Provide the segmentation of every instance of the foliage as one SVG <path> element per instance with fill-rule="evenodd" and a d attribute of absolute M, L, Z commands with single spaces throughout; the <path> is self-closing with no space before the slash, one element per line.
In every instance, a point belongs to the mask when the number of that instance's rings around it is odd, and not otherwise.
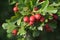
<path fill-rule="evenodd" d="M 56 29 L 57 26 L 57 20 L 60 20 L 59 16 L 60 17 L 60 9 L 59 8 L 60 8 L 60 1 L 58 0 L 56 2 L 55 1 L 53 2 L 53 0 L 50 1 L 50 0 L 45 0 L 41 2 L 41 1 L 39 2 L 39 0 L 13 0 L 10 2 L 10 5 L 17 4 L 14 7 L 18 7 L 18 11 L 16 12 L 16 9 L 13 8 L 12 10 L 14 11 L 15 15 L 11 17 L 11 19 L 8 20 L 6 20 L 6 23 L 3 23 L 2 27 L 3 27 L 3 29 L 7 30 L 8 35 L 7 35 L 10 38 L 14 36 L 17 36 L 16 38 L 17 38 L 17 40 L 35 40 L 35 37 L 39 37 L 40 34 L 41 34 L 41 32 L 47 31 L 47 32 L 54 32 L 55 29 Z M 37 14 L 41 15 L 41 18 L 39 19 L 40 21 L 38 21 L 36 22 L 36 20 L 34 21 L 33 25 L 30 24 L 29 23 L 24 22 L 24 20 L 23 20 L 25 16 L 28 16 L 30 18 L 31 16 L 35 16 Z M 13 35 L 12 32 L 14 30 L 16 29 L 18 31 L 16 35 Z M 35 8 L 36 7 L 38 8 L 38 10 Z M 44 20 L 42 21 L 42 20 Z M 36 40 L 38 40 L 36 39 Z M 14 9 L 14 10 L 13 10 Z M 15 11 L 14 10 L 15 10 Z M 37 10 L 37 11 L 36 11 Z M 29 20 L 30 21 L 30 20 Z"/>

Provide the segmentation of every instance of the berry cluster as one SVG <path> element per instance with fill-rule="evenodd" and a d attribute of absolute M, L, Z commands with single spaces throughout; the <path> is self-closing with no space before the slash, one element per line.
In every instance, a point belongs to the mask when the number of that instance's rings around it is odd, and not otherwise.
<path fill-rule="evenodd" d="M 27 23 L 29 23 L 29 25 L 33 25 L 36 21 L 44 22 L 45 19 L 44 16 L 43 16 L 40 14 L 37 14 L 30 16 L 30 18 L 27 16 L 24 17 L 23 21 Z"/>
<path fill-rule="evenodd" d="M 31 26 L 36 22 L 44 22 L 45 21 L 45 17 L 42 15 L 38 13 L 34 15 L 29 16 L 31 17 L 25 16 L 23 19 L 23 21 L 27 23 Z M 46 24 L 45 27 L 46 31 L 48 32 L 52 32 L 52 28 L 48 25 L 50 24 Z M 58 19 L 58 15 L 55 14 L 51 14 L 53 15 L 49 15 L 53 17 L 53 20 L 57 20 Z M 18 11 L 18 7 L 16 5 L 13 9 L 14 12 L 17 12 Z M 12 32 L 14 36 L 15 35 L 17 34 L 17 30 L 13 30 Z M 37 11 L 39 8 L 38 7 L 34 7 L 34 11 Z"/>
<path fill-rule="evenodd" d="M 28 15 L 26 16 L 24 16 L 23 20 L 24 22 L 29 24 L 30 26 L 34 25 L 35 22 L 45 22 L 45 16 L 44 16 L 39 13 L 32 15 L 28 17 Z M 49 25 L 47 22 L 44 27 L 47 32 L 52 32 L 53 30 Z M 57 20 L 58 19 L 58 15 L 54 14 L 51 14 L 53 15 L 49 15 L 53 17 L 53 20 Z M 14 12 L 18 12 L 19 10 L 17 6 L 18 2 L 15 7 L 13 9 Z M 17 35 L 17 30 L 16 29 L 12 31 L 13 35 Z M 38 11 L 40 9 L 38 7 L 34 7 L 33 9 L 34 11 Z M 39 0 L 39 2 L 43 2 L 45 0 Z"/>
<path fill-rule="evenodd" d="M 45 25 L 45 30 L 48 32 L 52 32 L 53 30 L 48 23 Z M 52 21 L 57 20 L 58 20 L 58 16 L 56 14 L 52 14 L 54 15 L 50 15 L 53 17 Z"/>
<path fill-rule="evenodd" d="M 48 25 L 50 24 L 46 24 L 45 26 L 45 30 L 48 32 L 52 32 L 54 30 Z"/>

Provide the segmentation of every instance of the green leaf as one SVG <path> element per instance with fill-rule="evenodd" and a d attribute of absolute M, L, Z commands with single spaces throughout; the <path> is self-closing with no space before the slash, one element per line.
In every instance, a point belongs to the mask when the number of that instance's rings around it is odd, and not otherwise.
<path fill-rule="evenodd" d="M 33 2 L 34 1 L 30 0 L 30 5 L 32 9 L 33 7 Z"/>
<path fill-rule="evenodd" d="M 36 27 L 30 26 L 29 29 L 32 30 L 36 30 Z"/>
<path fill-rule="evenodd" d="M 16 40 L 25 40 L 25 38 L 19 38 Z"/>
<path fill-rule="evenodd" d="M 35 7 L 36 5 L 37 0 L 29 0 L 27 4 L 30 9 L 33 9 L 34 5 Z"/>
<path fill-rule="evenodd" d="M 57 12 L 58 16 L 60 16 L 60 11 Z"/>
<path fill-rule="evenodd" d="M 24 15 L 29 15 L 31 13 L 28 11 L 21 11 L 21 14 Z"/>
<path fill-rule="evenodd" d="M 9 19 L 6 20 L 7 23 L 11 22 L 11 23 L 15 24 L 21 17 L 22 15 L 19 13 L 15 13 L 15 16 L 13 16 Z"/>
<path fill-rule="evenodd" d="M 57 22 L 53 22 L 55 21 L 51 22 L 50 21 L 49 25 L 51 28 L 56 29 L 57 25 Z"/>
<path fill-rule="evenodd" d="M 46 12 L 51 13 L 56 13 L 57 12 L 57 8 L 51 7 L 53 6 L 48 6 Z"/>
<path fill-rule="evenodd" d="M 54 18 L 51 16 L 49 16 L 49 19 L 52 20 Z"/>
<path fill-rule="evenodd" d="M 42 13 L 44 13 L 45 16 L 45 13 L 49 4 L 49 0 L 47 0 L 45 1 L 41 3 L 40 3 L 42 7 L 36 12 L 38 12 L 42 14 L 43 15 Z"/>
<path fill-rule="evenodd" d="M 19 13 L 15 13 L 15 16 L 12 16 L 11 19 L 5 21 L 15 23 L 17 22 L 18 19 L 19 21 L 19 17 L 20 19 L 22 15 Z"/>
<path fill-rule="evenodd" d="M 10 20 L 8 21 L 12 22 L 16 22 L 19 18 L 16 16 L 12 16 Z"/>
<path fill-rule="evenodd" d="M 22 16 L 20 12 L 16 12 L 15 15 L 15 16 L 20 17 Z"/>
<path fill-rule="evenodd" d="M 37 0 L 36 5 L 37 6 L 43 4 L 45 1 L 39 3 L 39 0 Z"/>
<path fill-rule="evenodd" d="M 18 0 L 19 5 L 20 4 L 24 4 L 24 1 L 26 0 Z"/>
<path fill-rule="evenodd" d="M 33 37 L 38 37 L 40 35 L 40 31 L 34 31 L 33 33 Z"/>
<path fill-rule="evenodd" d="M 8 33 L 12 32 L 12 29 L 13 31 L 16 27 L 17 26 L 11 23 L 8 23 L 7 31 Z"/>
<path fill-rule="evenodd" d="M 17 35 L 19 35 L 19 34 L 22 35 L 26 34 L 26 32 L 24 28 L 25 27 L 21 27 L 19 30 L 19 31 Z"/>
<path fill-rule="evenodd" d="M 11 32 L 10 34 L 9 32 L 7 35 L 8 38 L 11 38 L 12 36 Z"/>
<path fill-rule="evenodd" d="M 13 32 L 11 31 L 17 27 L 13 24 L 11 23 L 5 23 L 2 25 L 3 29 L 7 29 L 7 32 L 9 33 Z"/>
<path fill-rule="evenodd" d="M 48 19 L 45 19 L 46 24 L 48 21 Z"/>
<path fill-rule="evenodd" d="M 3 29 L 7 29 L 8 25 L 7 23 L 3 23 L 2 25 Z"/>
<path fill-rule="evenodd" d="M 23 22 L 21 22 L 21 29 L 20 27 L 19 31 L 17 35 L 20 35 L 18 34 L 22 35 L 26 34 L 25 27 L 26 24 Z"/>
<path fill-rule="evenodd" d="M 47 8 L 49 4 L 49 1 L 47 0 L 42 4 L 42 6 L 41 10 L 44 12 Z"/>
<path fill-rule="evenodd" d="M 16 3 L 16 1 L 14 1 L 9 4 L 12 5 Z"/>
<path fill-rule="evenodd" d="M 38 30 L 43 31 L 44 22 L 43 24 L 42 22 L 38 28 Z"/>
<path fill-rule="evenodd" d="M 48 6 L 60 6 L 60 2 L 58 3 L 53 2 L 51 5 Z"/>
<path fill-rule="evenodd" d="M 17 19 L 17 24 L 18 26 L 21 25 L 22 17 L 18 20 Z"/>

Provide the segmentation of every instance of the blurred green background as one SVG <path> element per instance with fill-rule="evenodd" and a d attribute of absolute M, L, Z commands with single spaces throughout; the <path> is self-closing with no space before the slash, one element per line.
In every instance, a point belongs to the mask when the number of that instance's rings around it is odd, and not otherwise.
<path fill-rule="evenodd" d="M 8 19 L 12 16 L 14 15 L 12 11 L 12 7 L 14 6 L 9 6 L 9 0 L 0 0 L 0 40 L 8 40 L 6 30 L 3 29 L 1 25 L 3 24 L 1 23 L 4 23 L 6 19 Z"/>

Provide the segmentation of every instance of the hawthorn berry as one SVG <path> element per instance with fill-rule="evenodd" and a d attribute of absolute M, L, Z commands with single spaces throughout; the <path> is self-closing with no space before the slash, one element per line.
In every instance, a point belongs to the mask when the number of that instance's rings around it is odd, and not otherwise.
<path fill-rule="evenodd" d="M 46 30 L 48 32 L 52 32 L 52 29 L 50 28 Z"/>
<path fill-rule="evenodd" d="M 37 11 L 38 9 L 38 7 L 34 7 L 34 11 Z"/>
<path fill-rule="evenodd" d="M 58 16 L 55 14 L 53 14 L 53 19 L 56 20 L 58 19 Z"/>
<path fill-rule="evenodd" d="M 19 11 L 18 10 L 18 7 L 14 7 L 13 10 L 15 12 Z"/>
<path fill-rule="evenodd" d="M 35 17 L 34 16 L 30 16 L 30 21 L 34 22 L 35 21 Z"/>
<path fill-rule="evenodd" d="M 48 23 L 47 25 L 46 23 L 45 28 L 48 29 L 49 27 Z"/>
<path fill-rule="evenodd" d="M 12 33 L 14 36 L 17 35 L 17 30 L 16 29 L 12 31 Z"/>
<path fill-rule="evenodd" d="M 30 20 L 29 25 L 33 25 L 35 23 L 31 21 Z"/>
<path fill-rule="evenodd" d="M 40 14 L 36 14 L 35 17 L 38 21 L 41 17 L 41 15 Z"/>
<path fill-rule="evenodd" d="M 40 22 L 44 22 L 45 20 L 46 19 L 42 16 L 40 19 Z"/>
<path fill-rule="evenodd" d="M 28 23 L 29 21 L 29 17 L 27 16 L 25 16 L 23 20 L 23 21 Z"/>
<path fill-rule="evenodd" d="M 47 24 L 45 26 L 46 31 L 48 32 L 52 32 L 52 28 Z"/>

